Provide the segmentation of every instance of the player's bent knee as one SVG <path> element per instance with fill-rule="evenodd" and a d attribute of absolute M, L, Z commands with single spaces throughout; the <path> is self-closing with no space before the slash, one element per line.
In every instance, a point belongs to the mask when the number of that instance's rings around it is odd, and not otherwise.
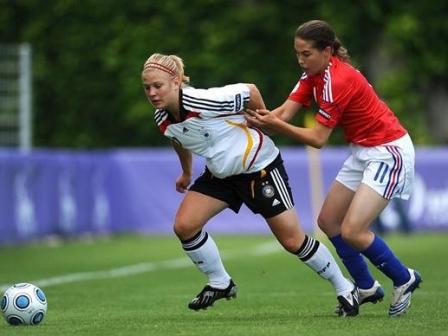
<path fill-rule="evenodd" d="M 341 236 L 345 242 L 346 241 L 348 244 L 352 245 L 356 245 L 360 238 L 360 231 L 355 227 L 347 225 L 342 225 L 341 228 Z"/>
<path fill-rule="evenodd" d="M 178 221 L 176 219 L 176 221 L 173 228 L 174 232 L 179 239 L 182 240 L 187 240 L 194 236 L 198 231 L 196 227 L 186 222 Z"/>
<path fill-rule="evenodd" d="M 333 230 L 333 226 L 331 222 L 325 219 L 325 217 L 321 215 L 319 215 L 317 219 L 317 223 L 319 228 L 326 234 L 331 236 L 330 234 Z"/>
<path fill-rule="evenodd" d="M 325 232 L 327 226 L 325 221 L 319 216 L 317 219 L 317 223 L 319 228 L 323 231 Z"/>
<path fill-rule="evenodd" d="M 284 249 L 289 252 L 294 254 L 297 252 L 301 245 L 301 243 L 298 239 L 292 238 L 290 239 L 285 239 L 281 241 L 280 242 Z"/>

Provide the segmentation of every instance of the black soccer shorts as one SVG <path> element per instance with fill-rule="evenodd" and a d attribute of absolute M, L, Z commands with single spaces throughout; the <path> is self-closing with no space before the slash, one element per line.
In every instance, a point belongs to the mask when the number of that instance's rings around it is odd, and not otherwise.
<path fill-rule="evenodd" d="M 264 169 L 255 173 L 236 175 L 221 179 L 213 176 L 207 167 L 202 175 L 197 178 L 189 190 L 201 193 L 225 202 L 229 205 L 229 208 L 238 213 L 243 203 L 255 214 L 259 213 L 265 218 L 271 218 L 285 211 L 294 207 L 294 203 L 292 193 L 288 182 L 288 178 L 280 153 L 275 160 Z"/>

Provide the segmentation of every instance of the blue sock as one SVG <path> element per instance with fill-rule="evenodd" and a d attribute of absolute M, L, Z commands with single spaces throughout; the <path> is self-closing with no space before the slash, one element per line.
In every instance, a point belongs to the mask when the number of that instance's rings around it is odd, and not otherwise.
<path fill-rule="evenodd" d="M 345 242 L 340 235 L 334 236 L 336 237 L 329 238 L 332 243 L 336 249 L 337 253 L 341 259 L 358 287 L 362 289 L 367 289 L 372 287 L 374 283 L 374 279 L 368 269 L 367 264 L 360 252 L 356 250 Z"/>
<path fill-rule="evenodd" d="M 365 250 L 360 252 L 365 256 L 382 272 L 392 280 L 395 287 L 400 286 L 406 283 L 410 279 L 410 275 L 407 269 L 393 253 L 384 241 L 379 237 L 375 235 L 374 239 L 370 246 Z"/>

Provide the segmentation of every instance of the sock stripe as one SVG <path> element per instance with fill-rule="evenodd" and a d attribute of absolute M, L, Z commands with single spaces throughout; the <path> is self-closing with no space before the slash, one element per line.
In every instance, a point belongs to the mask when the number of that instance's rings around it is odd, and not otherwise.
<path fill-rule="evenodd" d="M 200 231 L 195 235 L 191 238 L 186 240 L 181 240 L 182 244 L 187 243 L 189 243 L 196 240 L 199 236 L 200 237 L 203 232 L 202 230 Z"/>
<path fill-rule="evenodd" d="M 294 254 L 298 255 L 302 252 L 305 247 L 307 246 L 308 242 L 309 239 L 307 235 L 305 235 L 305 238 L 301 246 L 297 252 Z"/>
<path fill-rule="evenodd" d="M 303 256 L 307 255 L 313 246 L 313 240 L 308 237 L 307 238 L 305 242 L 304 240 L 303 246 L 302 244 L 303 248 L 302 250 L 299 254 L 299 256 L 303 257 Z"/>
<path fill-rule="evenodd" d="M 194 250 L 199 248 L 207 241 L 208 237 L 208 233 L 204 231 L 201 230 L 197 235 L 190 239 L 185 241 L 182 241 L 182 246 L 185 251 L 189 251 Z"/>
<path fill-rule="evenodd" d="M 304 262 L 310 259 L 316 252 L 318 248 L 320 243 L 318 241 L 311 237 L 307 236 L 305 236 L 305 240 L 300 248 L 296 253 L 300 260 L 304 261 Z"/>

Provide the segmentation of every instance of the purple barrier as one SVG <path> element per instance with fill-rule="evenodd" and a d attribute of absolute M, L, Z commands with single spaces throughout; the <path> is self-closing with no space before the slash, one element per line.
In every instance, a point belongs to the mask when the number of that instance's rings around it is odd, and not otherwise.
<path fill-rule="evenodd" d="M 184 195 L 175 192 L 175 181 L 181 169 L 175 153 L 170 149 L 150 149 L 144 150 L 122 150 L 82 152 L 76 151 L 40 150 L 25 154 L 10 150 L 0 150 L 0 244 L 7 244 L 44 238 L 49 235 L 74 236 L 85 234 L 105 234 L 119 232 L 172 233 L 172 224 L 176 210 Z M 297 210 L 303 226 L 307 232 L 314 231 L 314 219 L 320 203 L 322 194 L 328 189 L 341 165 L 350 152 L 347 148 L 330 148 L 309 154 L 304 148 L 282 148 L 282 155 L 289 175 Z M 406 210 L 413 225 L 419 230 L 448 230 L 448 218 L 444 214 L 448 208 L 448 148 L 433 149 L 418 149 L 416 157 L 417 179 L 413 195 L 406 205 Z M 268 233 L 269 229 L 262 218 L 243 207 L 238 215 L 226 209 L 207 225 L 207 231 L 223 233 Z M 383 221 L 391 227 L 397 220 L 396 212 L 392 206 L 387 208 L 382 217 Z M 319 172 L 321 176 L 321 192 L 311 193 L 310 176 L 319 176 Z M 201 158 L 195 158 L 194 175 L 199 176 L 205 164 Z M 311 159 L 309 155 L 319 155 L 321 170 L 316 164 L 310 172 L 308 165 Z"/>

